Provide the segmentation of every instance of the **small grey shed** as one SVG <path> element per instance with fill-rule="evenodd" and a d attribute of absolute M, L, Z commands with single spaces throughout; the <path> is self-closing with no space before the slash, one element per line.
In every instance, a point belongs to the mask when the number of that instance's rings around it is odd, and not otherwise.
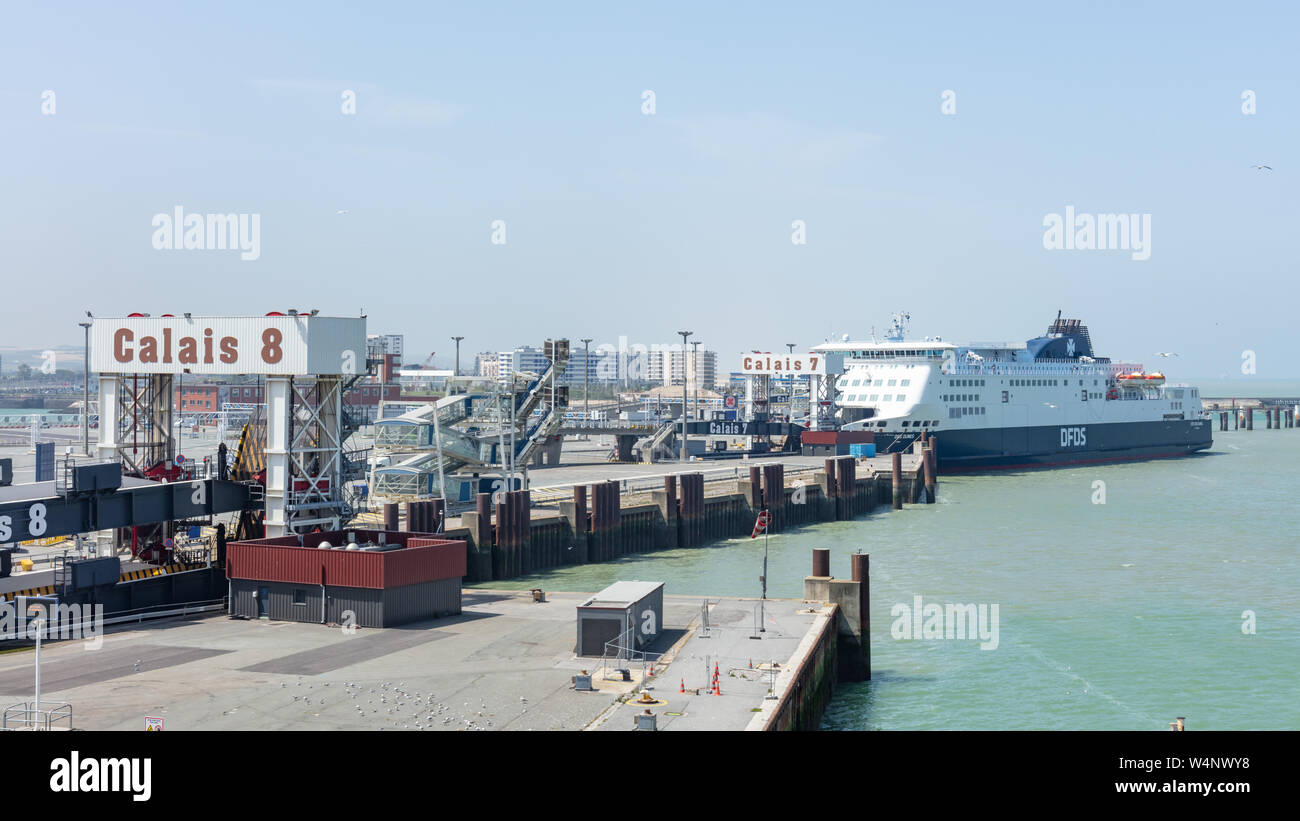
<path fill-rule="evenodd" d="M 641 651 L 659 636 L 663 622 L 663 582 L 619 581 L 577 606 L 577 652 L 578 656 L 597 657 L 605 656 L 628 659 L 634 658 L 635 651 Z"/>

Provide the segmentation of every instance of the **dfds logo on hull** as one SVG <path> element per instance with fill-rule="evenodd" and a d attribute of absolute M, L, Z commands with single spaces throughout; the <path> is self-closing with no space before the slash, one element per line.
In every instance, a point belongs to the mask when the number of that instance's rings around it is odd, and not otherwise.
<path fill-rule="evenodd" d="M 1062 448 L 1073 447 L 1082 447 L 1086 445 L 1086 427 L 1067 427 L 1060 429 L 1060 444 Z"/>

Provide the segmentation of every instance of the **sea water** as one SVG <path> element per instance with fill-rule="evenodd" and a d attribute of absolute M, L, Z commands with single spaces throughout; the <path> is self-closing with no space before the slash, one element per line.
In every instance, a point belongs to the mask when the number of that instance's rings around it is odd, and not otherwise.
<path fill-rule="evenodd" d="M 833 576 L 848 578 L 852 552 L 870 553 L 872 681 L 840 685 L 822 723 L 823 729 L 1164 729 L 1177 716 L 1186 716 L 1189 729 L 1300 729 L 1300 564 L 1297 559 L 1300 429 L 1266 430 L 1261 415 L 1254 431 L 1214 431 L 1214 448 L 1192 457 L 1083 467 L 940 478 L 938 503 L 891 511 L 886 507 L 854 521 L 817 524 L 770 536 L 769 596 L 800 597 L 814 547 L 831 548 Z M 667 593 L 706 596 L 757 596 L 764 544 L 761 539 L 737 539 L 702 548 L 661 551 L 610 562 L 568 567 L 484 586 L 594 592 L 619 579 L 664 580 Z M 979 639 L 913 637 L 899 623 L 919 595 L 924 603 L 998 606 L 997 649 L 982 649 Z"/>

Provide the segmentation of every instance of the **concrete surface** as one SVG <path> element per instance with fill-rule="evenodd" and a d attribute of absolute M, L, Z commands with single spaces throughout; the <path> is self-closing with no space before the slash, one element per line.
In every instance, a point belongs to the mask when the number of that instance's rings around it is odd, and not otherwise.
<path fill-rule="evenodd" d="M 43 700 L 70 702 L 73 728 L 92 730 L 143 730 L 145 716 L 163 716 L 168 730 L 395 730 L 530 730 L 631 729 L 633 713 L 644 709 L 619 700 L 635 697 L 643 687 L 640 662 L 628 665 L 632 681 L 622 681 L 616 663 L 575 657 L 576 607 L 589 593 L 552 593 L 540 604 L 525 593 L 467 590 L 463 615 L 384 630 L 357 630 L 349 636 L 342 628 L 298 623 L 232 620 L 223 615 L 170 620 L 107 632 L 98 651 L 75 640 L 43 645 L 42 654 Z M 657 649 L 671 662 L 657 664 L 650 691 L 668 705 L 654 707 L 662 729 L 744 729 L 767 694 L 768 679 L 747 665 L 787 659 L 815 617 L 795 612 L 805 605 L 790 600 L 770 601 L 766 635 L 752 640 L 754 599 L 711 599 L 709 637 L 695 630 L 702 599 L 666 595 L 664 636 Z M 0 703 L 6 705 L 32 699 L 34 653 L 30 649 L 0 655 Z M 705 662 L 720 665 L 723 696 L 684 696 L 677 692 L 682 678 L 690 688 L 706 686 Z M 572 677 L 584 668 L 592 674 L 597 693 L 573 690 Z"/>

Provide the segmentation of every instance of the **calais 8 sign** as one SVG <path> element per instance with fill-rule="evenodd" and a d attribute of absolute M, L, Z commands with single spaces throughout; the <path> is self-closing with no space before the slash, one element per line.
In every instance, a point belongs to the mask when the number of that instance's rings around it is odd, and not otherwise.
<path fill-rule="evenodd" d="M 782 355 L 769 353 L 745 355 L 742 360 L 741 371 L 746 374 L 757 375 L 793 374 L 798 375 L 824 375 L 826 371 L 825 359 L 821 354 Z"/>
<path fill-rule="evenodd" d="M 103 373 L 162 373 L 299 375 L 356 373 L 365 369 L 365 319 L 300 315 L 257 317 L 154 317 L 94 318 L 92 329 L 91 369 Z"/>

